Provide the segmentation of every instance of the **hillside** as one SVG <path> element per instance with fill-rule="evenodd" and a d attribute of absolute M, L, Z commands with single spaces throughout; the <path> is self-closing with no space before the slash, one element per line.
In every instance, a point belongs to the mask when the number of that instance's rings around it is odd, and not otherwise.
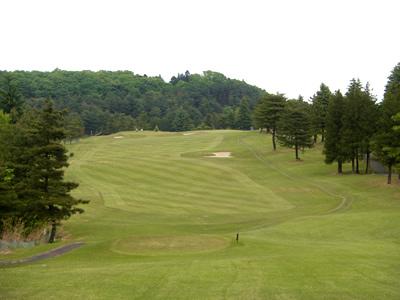
<path fill-rule="evenodd" d="M 168 83 L 160 77 L 149 77 L 135 74 L 129 71 L 101 71 L 97 72 L 89 71 L 65 71 L 57 69 L 51 72 L 27 71 L 16 71 L 12 72 L 0 71 L 0 89 L 5 83 L 5 78 L 10 77 L 16 85 L 29 106 L 37 106 L 42 99 L 51 98 L 59 108 L 65 108 L 82 122 L 86 134 L 107 134 L 122 130 L 145 129 L 152 130 L 157 126 L 162 131 L 177 131 L 190 130 L 198 127 L 203 128 L 236 128 L 235 121 L 239 103 L 243 98 L 247 98 L 252 108 L 265 92 L 261 89 L 238 80 L 228 78 L 217 72 L 207 71 L 202 74 L 192 74 L 188 72 L 172 77 Z"/>

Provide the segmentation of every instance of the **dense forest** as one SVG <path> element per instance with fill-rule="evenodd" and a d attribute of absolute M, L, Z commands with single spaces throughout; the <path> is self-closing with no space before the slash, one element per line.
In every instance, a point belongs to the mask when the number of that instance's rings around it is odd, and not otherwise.
<path fill-rule="evenodd" d="M 16 87 L 23 101 L 27 106 L 36 107 L 47 98 L 53 100 L 57 109 L 66 109 L 70 112 L 67 119 L 68 127 L 75 128 L 79 135 L 79 126 L 87 135 L 107 134 L 118 131 L 139 129 L 150 130 L 157 128 L 164 131 L 182 131 L 196 129 L 243 128 L 240 122 L 240 104 L 242 100 L 248 103 L 250 110 L 265 93 L 262 89 L 248 84 L 243 81 L 228 78 L 220 73 L 207 71 L 200 75 L 187 72 L 172 77 L 170 81 L 166 82 L 160 77 L 152 77 L 137 75 L 129 71 L 101 71 L 97 72 L 87 71 L 65 71 L 57 69 L 51 72 L 28 71 L 0 72 L 0 90 L 8 90 L 10 85 Z"/>

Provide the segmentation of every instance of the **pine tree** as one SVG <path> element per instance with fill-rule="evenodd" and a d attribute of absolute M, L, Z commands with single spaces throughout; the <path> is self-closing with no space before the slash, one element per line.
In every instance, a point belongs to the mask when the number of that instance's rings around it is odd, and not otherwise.
<path fill-rule="evenodd" d="M 322 143 L 325 138 L 326 118 L 328 107 L 329 99 L 331 95 L 331 92 L 328 86 L 323 83 L 321 83 L 319 91 L 311 98 L 312 102 L 312 121 L 313 129 L 315 130 L 314 135 L 314 143 L 317 139 L 317 134 L 321 134 Z"/>
<path fill-rule="evenodd" d="M 0 237 L 2 232 L 2 227 L 5 221 L 16 220 L 17 213 L 20 209 L 20 204 L 18 201 L 17 196 L 14 190 L 12 183 L 14 176 L 14 169 L 8 168 L 6 163 L 8 156 L 9 143 L 13 135 L 11 131 L 12 129 L 11 124 L 11 119 L 9 115 L 4 113 L 0 110 Z"/>
<path fill-rule="evenodd" d="M 278 126 L 278 139 L 281 145 L 287 147 L 295 149 L 295 154 L 296 160 L 300 160 L 299 154 L 299 150 L 308 147 L 312 147 L 313 143 L 312 138 L 311 126 L 310 117 L 307 111 L 306 103 L 295 100 L 291 100 L 287 102 L 287 103 L 279 121 Z"/>
<path fill-rule="evenodd" d="M 78 113 L 70 113 L 64 117 L 64 127 L 67 141 L 68 140 L 71 144 L 74 139 L 78 139 L 83 136 L 84 132 L 84 127 L 83 122 Z"/>
<path fill-rule="evenodd" d="M 268 111 L 267 113 L 268 108 L 267 97 L 265 96 L 259 100 L 255 107 L 253 111 L 253 118 L 255 127 L 259 129 L 270 129 L 269 127 L 270 125 L 268 121 Z"/>
<path fill-rule="evenodd" d="M 180 108 L 176 111 L 174 119 L 172 123 L 173 129 L 175 131 L 187 131 L 192 129 L 193 125 L 192 126 L 192 121 L 189 114 L 188 115 L 187 111 L 182 108 Z"/>
<path fill-rule="evenodd" d="M 346 158 L 346 153 L 344 152 L 343 145 L 342 133 L 343 127 L 343 116 L 345 108 L 345 101 L 343 96 L 340 91 L 336 91 L 333 95 L 330 96 L 328 108 L 326 118 L 326 139 L 324 145 L 325 162 L 329 164 L 334 163 L 332 162 L 337 161 L 338 165 L 338 174 L 342 174 L 342 165 Z"/>
<path fill-rule="evenodd" d="M 61 143 L 66 137 L 63 127 L 63 117 L 61 112 L 54 110 L 52 102 L 46 101 L 43 110 L 36 112 L 32 118 L 27 118 L 22 125 L 24 130 L 23 135 L 25 146 L 22 152 L 22 161 L 29 161 L 29 166 L 26 170 L 26 175 L 23 179 L 18 192 L 18 198 L 29 199 L 29 214 L 35 217 L 39 221 L 48 223 L 52 226 L 49 242 L 54 242 L 57 227 L 61 220 L 69 218 L 72 214 L 84 212 L 81 208 L 77 207 L 80 204 L 87 203 L 87 201 L 76 199 L 70 195 L 70 191 L 78 187 L 77 183 L 64 181 L 64 169 L 69 166 L 67 151 Z"/>
<path fill-rule="evenodd" d="M 383 163 L 388 168 L 388 172 L 387 183 L 391 184 L 392 180 L 392 176 L 393 168 L 396 164 L 400 163 L 400 132 L 392 129 L 384 133 L 383 132 L 377 135 L 374 140 L 375 141 L 374 148 L 374 152 L 379 161 Z"/>
<path fill-rule="evenodd" d="M 391 123 L 393 122 L 392 117 L 400 111 L 400 63 L 398 63 L 392 71 L 389 77 L 388 76 L 388 81 L 385 88 L 384 99 L 382 103 L 382 107 L 384 116 L 387 122 L 386 126 L 391 128 Z"/>
<path fill-rule="evenodd" d="M 393 166 L 400 162 L 400 133 L 397 128 L 400 124 L 396 116 L 400 111 L 400 64 L 399 62 L 392 71 L 388 79 L 389 79 L 385 88 L 384 100 L 382 101 L 381 108 L 381 118 L 379 124 L 379 130 L 374 139 L 374 153 L 383 164 L 388 167 L 388 176 L 387 183 L 391 184 L 392 170 Z"/>
<path fill-rule="evenodd" d="M 364 152 L 369 152 L 370 137 L 375 126 L 376 118 L 375 102 L 369 91 L 364 90 L 360 81 L 358 80 L 352 79 L 346 94 L 345 103 L 345 108 L 343 116 L 343 128 L 342 132 L 343 142 L 343 146 L 348 157 L 352 163 L 352 171 L 358 174 L 360 173 L 359 168 L 359 159 L 363 156 Z"/>
<path fill-rule="evenodd" d="M 254 113 L 255 122 L 257 127 L 262 128 L 266 128 L 270 130 L 272 134 L 272 138 L 273 150 L 276 150 L 276 138 L 278 121 L 279 121 L 283 110 L 285 105 L 286 99 L 282 94 L 272 95 L 268 94 L 261 98 L 256 107 Z"/>
<path fill-rule="evenodd" d="M 370 155 L 372 151 L 372 142 L 374 134 L 378 131 L 379 112 L 376 103 L 376 99 L 370 89 L 368 82 L 364 90 L 364 95 L 362 99 L 362 112 L 360 118 L 360 124 L 363 136 L 362 137 L 360 149 L 361 153 L 366 157 L 366 164 L 365 172 L 367 175 L 369 171 L 370 159 Z"/>
<path fill-rule="evenodd" d="M 238 113 L 237 126 L 235 126 L 239 129 L 244 130 L 249 130 L 252 124 L 251 115 L 250 111 L 249 104 L 247 97 L 245 97 L 241 100 Z"/>

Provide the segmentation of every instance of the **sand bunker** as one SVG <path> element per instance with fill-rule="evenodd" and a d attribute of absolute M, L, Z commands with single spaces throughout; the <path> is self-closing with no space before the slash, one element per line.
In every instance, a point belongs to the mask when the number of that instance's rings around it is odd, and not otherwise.
<path fill-rule="evenodd" d="M 183 133 L 184 136 L 191 135 L 195 134 L 193 133 L 195 132 L 189 132 L 187 133 Z"/>
<path fill-rule="evenodd" d="M 125 138 L 122 136 L 116 136 L 113 138 L 118 139 Z"/>
<path fill-rule="evenodd" d="M 205 156 L 208 157 L 224 158 L 231 158 L 232 156 L 231 157 L 231 152 L 213 152 L 215 153 L 211 153 L 213 154 L 209 156 Z"/>

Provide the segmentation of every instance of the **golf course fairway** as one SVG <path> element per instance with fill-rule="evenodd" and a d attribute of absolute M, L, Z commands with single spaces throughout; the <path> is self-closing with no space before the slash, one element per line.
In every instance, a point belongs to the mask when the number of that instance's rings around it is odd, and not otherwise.
<path fill-rule="evenodd" d="M 336 165 L 324 165 L 321 144 L 300 154 L 302 161 L 295 161 L 293 150 L 279 147 L 273 152 L 270 135 L 253 132 L 222 130 L 179 133 L 153 132 L 122 132 L 112 135 L 86 138 L 67 147 L 74 153 L 65 177 L 81 185 L 72 193 L 75 197 L 90 200 L 83 214 L 74 216 L 63 223 L 64 239 L 52 245 L 42 245 L 29 249 L 19 249 L 10 254 L 0 254 L 0 261 L 27 257 L 74 242 L 84 242 L 83 246 L 59 256 L 16 266 L 0 267 L 0 299 L 307 299 L 400 299 L 400 187 L 397 182 L 389 186 L 384 175 L 352 175 L 348 165 L 344 165 L 345 175 L 336 175 Z"/>

